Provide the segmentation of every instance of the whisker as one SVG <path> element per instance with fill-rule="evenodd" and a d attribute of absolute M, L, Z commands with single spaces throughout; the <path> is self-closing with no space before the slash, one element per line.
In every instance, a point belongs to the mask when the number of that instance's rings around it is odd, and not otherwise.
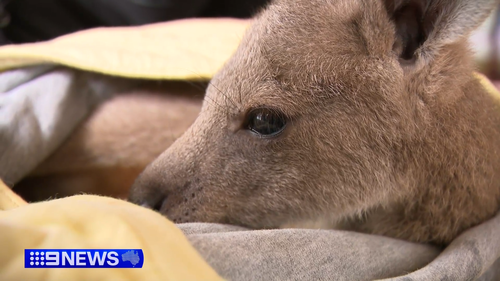
<path fill-rule="evenodd" d="M 239 100 L 239 104 L 242 104 L 243 103 L 242 96 L 242 83 L 237 83 L 238 85 L 238 90 Z"/>
<path fill-rule="evenodd" d="M 185 82 L 194 87 L 198 90 L 205 92 L 207 88 L 208 84 L 206 81 L 192 80 L 185 80 Z M 206 84 L 207 85 L 202 85 L 202 84 Z"/>
<path fill-rule="evenodd" d="M 194 95 L 193 96 L 197 98 L 204 98 L 208 85 L 207 81 L 186 80 L 185 82 L 191 86 L 192 86 L 197 90 L 201 92 L 201 94 L 197 93 Z"/>
<path fill-rule="evenodd" d="M 218 103 L 213 99 L 207 96 L 205 96 L 205 98 L 208 102 L 212 102 L 214 104 L 219 108 L 223 110 L 225 110 L 225 106 L 224 108 L 221 104 Z"/>
<path fill-rule="evenodd" d="M 238 104 L 225 93 L 217 87 L 210 81 L 209 84 L 210 85 L 215 89 L 216 89 L 219 94 L 221 95 L 235 107 L 239 110 L 240 110 L 240 108 Z"/>
<path fill-rule="evenodd" d="M 213 86 L 214 89 L 235 107 L 239 110 L 241 110 L 239 105 L 224 92 L 213 84 L 211 78 L 210 80 L 205 77 L 202 77 L 199 73 L 189 69 L 185 68 L 180 68 L 182 69 L 192 73 L 200 78 L 200 81 L 204 81 L 209 80 L 207 86 L 203 89 L 206 93 L 206 88 L 207 90 L 209 86 Z M 214 99 L 210 98 L 209 99 L 205 93 L 204 97 L 214 104 L 221 108 L 223 108 L 223 106 L 215 101 Z M 193 81 L 185 80 L 187 82 L 194 86 L 195 86 Z M 239 94 L 240 104 L 242 100 L 241 92 L 241 90 Z M 241 87 L 241 85 L 238 86 Z"/>

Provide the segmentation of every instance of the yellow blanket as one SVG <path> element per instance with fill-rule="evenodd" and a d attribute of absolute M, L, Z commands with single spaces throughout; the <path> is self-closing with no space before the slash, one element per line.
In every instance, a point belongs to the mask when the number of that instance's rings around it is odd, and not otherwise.
<path fill-rule="evenodd" d="M 215 271 L 202 259 L 175 225 L 157 213 L 121 200 L 97 196 L 84 195 L 32 204 L 27 204 L 0 181 L 0 280 L 221 280 Z M 72 34 L 48 42 L 0 47 L 0 70 L 45 63 L 56 63 L 81 69 L 125 77 L 159 79 L 208 79 L 216 72 L 235 50 L 249 21 L 228 19 L 205 19 L 201 20 L 186 20 L 128 28 L 100 28 Z M 144 250 L 144 265 L 142 269 L 24 269 L 24 252 L 26 248 L 80 249 L 85 248 L 104 249 L 123 248 Z"/>
<path fill-rule="evenodd" d="M 32 204 L 28 204 L 11 192 L 9 188 L 0 182 L 0 244 L 2 249 L 0 253 L 0 280 L 176 280 L 221 280 L 214 270 L 210 268 L 192 247 L 179 229 L 171 222 L 155 212 L 117 199 L 87 195 L 82 195 Z M 144 253 L 144 264 L 142 269 L 125 269 L 121 268 L 101 269 L 78 268 L 40 269 L 24 269 L 24 248 L 62 249 L 142 249 Z"/>
<path fill-rule="evenodd" d="M 60 37 L 48 42 L 29 44 L 6 46 L 0 48 L 0 71 L 5 69 L 48 62 L 61 64 L 85 70 L 132 78 L 169 79 L 209 79 L 214 74 L 236 49 L 249 22 L 248 20 L 226 19 L 190 19 L 135 27 L 97 28 Z"/>

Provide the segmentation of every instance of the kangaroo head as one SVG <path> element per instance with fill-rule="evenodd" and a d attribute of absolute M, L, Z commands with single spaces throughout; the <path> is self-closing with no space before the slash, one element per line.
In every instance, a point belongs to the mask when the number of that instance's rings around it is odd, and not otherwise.
<path fill-rule="evenodd" d="M 468 190 L 474 201 L 482 196 L 478 190 L 492 189 L 490 180 L 498 175 L 491 169 L 474 168 L 473 162 L 500 168 L 488 154 L 494 152 L 488 144 L 500 139 L 499 129 L 487 136 L 478 126 L 490 130 L 490 121 L 477 124 L 484 114 L 474 108 L 490 102 L 472 76 L 471 59 L 466 45 L 467 35 L 481 23 L 493 8 L 495 0 L 445 0 L 441 1 L 419 0 L 285 0 L 274 2 L 256 18 L 237 51 L 210 83 L 200 115 L 191 127 L 141 174 L 131 189 L 130 201 L 156 209 L 176 222 L 202 221 L 236 224 L 254 228 L 275 228 L 302 222 L 321 220 L 334 224 L 350 225 L 355 219 L 362 230 L 417 241 L 447 241 L 460 230 L 488 217 L 498 208 L 498 196 L 484 204 L 489 208 L 466 225 L 455 224 L 456 218 L 450 218 L 449 231 L 432 230 L 433 224 L 441 224 L 449 204 L 437 209 L 437 202 L 451 200 L 454 190 Z M 469 92 L 474 93 L 473 103 L 462 101 Z M 425 233 L 412 233 L 419 226 L 426 229 Z M 466 147 L 472 139 L 477 140 L 478 146 Z M 468 213 L 477 205 L 464 205 Z M 476 177 L 474 182 L 467 180 L 467 175 Z M 458 117 L 464 110 L 467 117 Z M 479 175 L 489 179 L 482 181 Z"/>

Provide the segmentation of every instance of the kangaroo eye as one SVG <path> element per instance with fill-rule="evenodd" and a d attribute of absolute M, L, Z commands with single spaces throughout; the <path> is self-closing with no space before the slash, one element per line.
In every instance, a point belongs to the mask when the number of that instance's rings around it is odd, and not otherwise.
<path fill-rule="evenodd" d="M 259 108 L 253 110 L 248 113 L 246 121 L 246 129 L 262 137 L 272 137 L 277 135 L 281 133 L 284 129 L 286 125 L 287 121 L 284 115 L 278 111 L 273 109 L 263 108 Z"/>

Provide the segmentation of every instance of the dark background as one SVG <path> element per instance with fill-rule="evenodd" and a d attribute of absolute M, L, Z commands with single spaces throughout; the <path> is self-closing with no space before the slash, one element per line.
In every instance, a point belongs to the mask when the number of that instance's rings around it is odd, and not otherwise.
<path fill-rule="evenodd" d="M 0 0 L 0 45 L 41 41 L 51 39 L 66 34 L 85 29 L 103 26 L 131 26 L 194 17 L 222 17 L 249 18 L 266 5 L 270 0 L 125 0 Z"/>

